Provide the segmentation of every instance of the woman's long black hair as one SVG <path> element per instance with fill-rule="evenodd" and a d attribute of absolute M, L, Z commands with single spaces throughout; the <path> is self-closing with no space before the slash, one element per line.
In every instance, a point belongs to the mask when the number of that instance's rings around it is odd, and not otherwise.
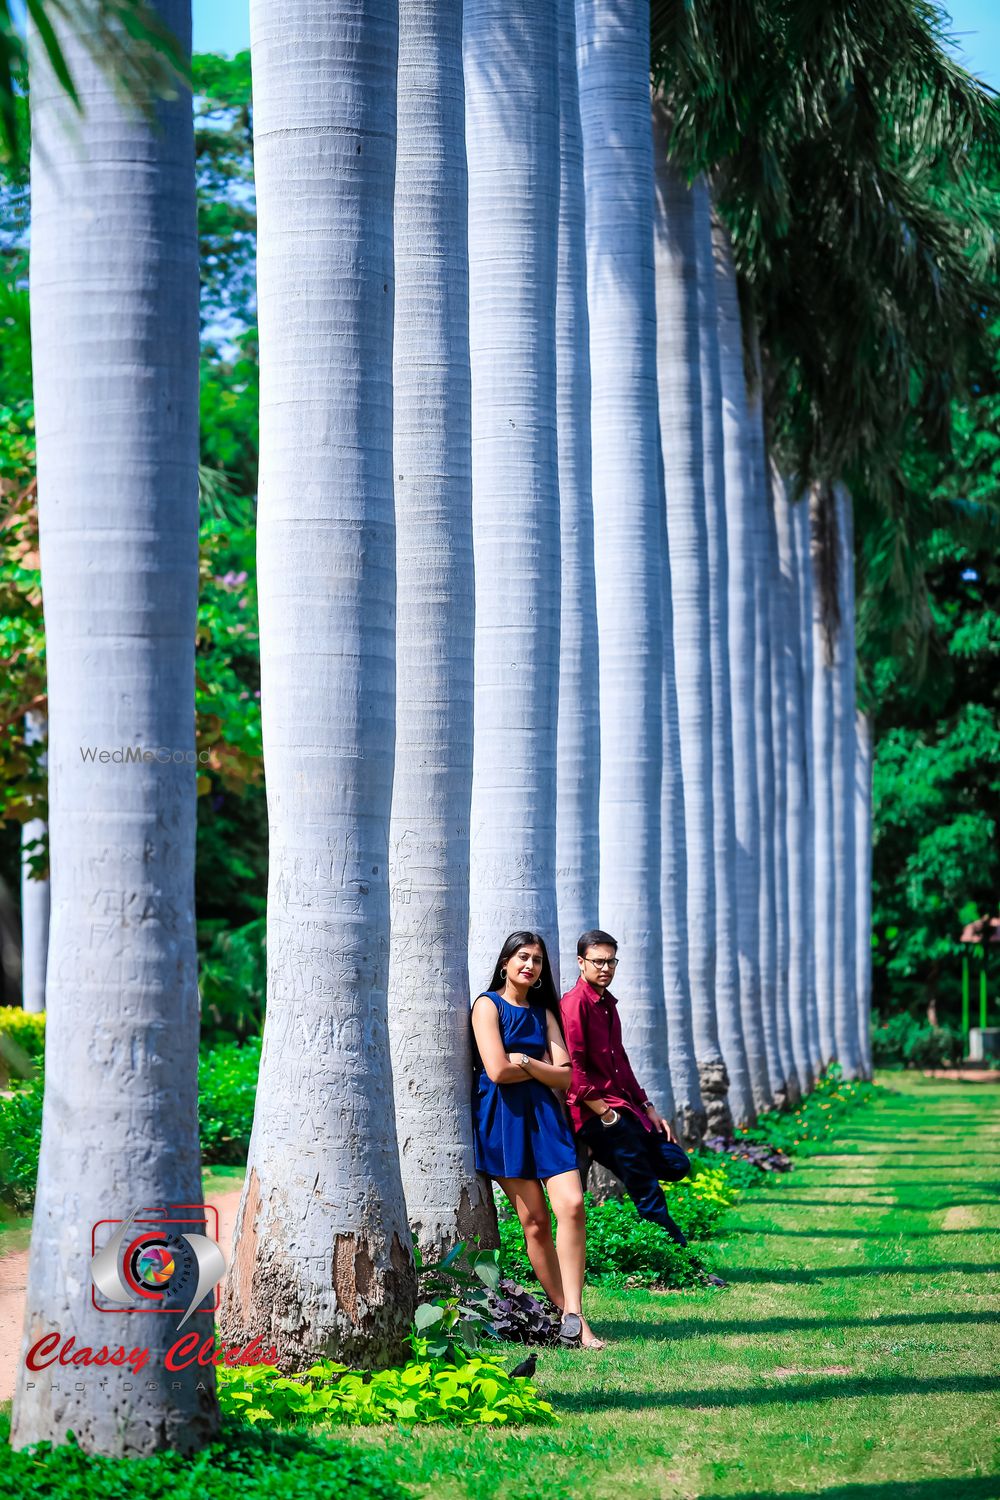
<path fill-rule="evenodd" d="M 527 930 L 519 930 L 509 935 L 503 943 L 488 989 L 495 991 L 502 989 L 504 981 L 500 973 L 508 961 L 522 946 L 539 945 L 542 952 L 542 969 L 540 977 L 540 988 L 528 990 L 528 998 L 531 1003 L 544 1005 L 556 1018 L 560 1020 L 559 999 L 544 939 L 539 933 Z"/>

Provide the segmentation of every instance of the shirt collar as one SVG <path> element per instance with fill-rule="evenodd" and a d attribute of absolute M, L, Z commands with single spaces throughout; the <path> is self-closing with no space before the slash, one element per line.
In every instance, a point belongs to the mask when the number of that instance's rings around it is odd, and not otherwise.
<path fill-rule="evenodd" d="M 610 989 L 605 989 L 603 997 L 598 990 L 588 982 L 581 973 L 578 983 L 584 996 L 594 1003 L 600 1004 L 605 997 L 612 1005 L 617 1005 L 617 999 L 611 994 Z"/>

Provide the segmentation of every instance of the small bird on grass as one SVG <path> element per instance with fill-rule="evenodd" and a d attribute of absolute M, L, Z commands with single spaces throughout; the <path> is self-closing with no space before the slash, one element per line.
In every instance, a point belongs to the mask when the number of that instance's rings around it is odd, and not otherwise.
<path fill-rule="evenodd" d="M 537 1354 L 533 1352 L 510 1372 L 512 1378 L 531 1378 L 535 1373 L 537 1365 Z"/>

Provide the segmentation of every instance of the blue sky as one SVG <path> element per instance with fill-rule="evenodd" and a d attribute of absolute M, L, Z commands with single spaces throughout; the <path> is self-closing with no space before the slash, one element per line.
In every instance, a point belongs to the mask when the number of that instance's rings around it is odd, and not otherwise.
<path fill-rule="evenodd" d="M 1000 0 L 951 0 L 947 7 L 952 19 L 952 29 L 958 36 L 959 57 L 965 66 L 995 88 L 1000 89 Z M 193 0 L 195 50 L 226 52 L 232 54 L 249 45 L 249 0 Z"/>

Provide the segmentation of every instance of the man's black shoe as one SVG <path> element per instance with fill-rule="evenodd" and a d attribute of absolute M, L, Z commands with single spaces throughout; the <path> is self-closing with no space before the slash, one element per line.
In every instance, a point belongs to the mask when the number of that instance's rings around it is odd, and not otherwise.
<path fill-rule="evenodd" d="M 670 1236 L 677 1245 L 681 1247 L 687 1246 L 688 1240 L 680 1228 L 672 1218 L 667 1213 L 666 1218 L 666 1222 L 664 1226 Z"/>

